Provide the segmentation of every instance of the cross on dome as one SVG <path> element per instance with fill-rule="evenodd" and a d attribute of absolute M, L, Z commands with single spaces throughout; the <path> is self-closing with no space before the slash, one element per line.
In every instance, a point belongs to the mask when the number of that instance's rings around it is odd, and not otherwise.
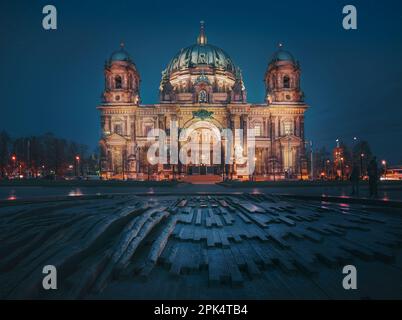
<path fill-rule="evenodd" d="M 197 43 L 200 45 L 204 45 L 207 44 L 207 38 L 205 34 L 205 25 L 204 27 L 205 22 L 204 21 L 200 21 L 200 33 L 197 39 Z"/>

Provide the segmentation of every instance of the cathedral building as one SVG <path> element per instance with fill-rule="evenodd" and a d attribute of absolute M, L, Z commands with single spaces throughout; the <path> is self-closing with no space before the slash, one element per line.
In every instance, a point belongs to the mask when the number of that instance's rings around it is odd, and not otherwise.
<path fill-rule="evenodd" d="M 300 86 L 301 69 L 294 57 L 280 45 L 269 61 L 264 78 L 266 93 L 264 102 L 259 104 L 249 103 L 241 71 L 226 52 L 208 42 L 202 22 L 200 32 L 195 44 L 179 51 L 171 60 L 162 74 L 159 90 L 160 103 L 149 105 L 141 104 L 140 93 L 140 73 L 123 44 L 120 49 L 113 53 L 105 65 L 105 85 L 102 102 L 98 107 L 101 114 L 101 126 L 102 136 L 100 140 L 101 158 L 101 176 L 106 179 L 135 179 L 140 180 L 155 179 L 159 180 L 212 175 L 241 180 L 254 179 L 264 180 L 291 178 L 300 178 L 307 174 L 306 167 L 304 129 L 304 113 L 308 107 L 304 102 L 304 96 Z M 168 148 L 170 143 L 170 121 L 176 121 L 179 132 L 183 129 L 190 129 L 200 133 L 201 139 L 208 139 L 208 132 L 213 136 L 225 129 L 240 130 L 245 138 L 249 129 L 254 129 L 255 139 L 255 169 L 252 175 L 245 173 L 241 165 L 235 162 L 215 164 L 211 156 L 194 163 L 180 163 L 152 164 L 147 157 L 147 151 L 151 143 L 147 137 L 151 129 L 161 129 L 166 131 Z M 222 140 L 222 157 L 228 152 Z"/>

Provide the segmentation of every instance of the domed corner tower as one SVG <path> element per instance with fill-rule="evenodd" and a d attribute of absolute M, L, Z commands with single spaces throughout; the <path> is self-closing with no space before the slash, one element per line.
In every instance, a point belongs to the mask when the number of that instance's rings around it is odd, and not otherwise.
<path fill-rule="evenodd" d="M 246 95 L 240 69 L 236 67 L 229 55 L 220 48 L 208 43 L 204 23 L 201 22 L 200 32 L 197 38 L 197 43 L 181 50 L 176 54 L 162 73 L 162 77 L 159 90 L 161 103 L 205 104 L 226 104 L 232 102 L 245 102 Z"/>
<path fill-rule="evenodd" d="M 124 43 L 122 43 L 119 50 L 115 51 L 106 62 L 104 71 L 105 77 L 105 88 L 103 94 L 103 103 L 112 104 L 128 103 L 138 105 L 140 101 L 139 89 L 140 77 L 135 65 L 127 51 L 125 49 Z"/>
<path fill-rule="evenodd" d="M 136 178 L 136 161 L 135 154 L 136 138 L 135 133 L 136 111 L 139 106 L 140 100 L 139 91 L 140 77 L 135 65 L 122 43 L 120 49 L 114 52 L 106 62 L 104 70 L 105 80 L 105 86 L 102 98 L 102 102 L 98 109 L 101 113 L 101 137 L 99 142 L 101 154 L 100 155 L 100 168 L 101 176 L 106 179 L 114 178 L 119 179 Z"/>
<path fill-rule="evenodd" d="M 265 75 L 266 97 L 266 102 L 269 104 L 282 103 L 303 103 L 304 99 L 304 95 L 300 87 L 300 80 L 301 70 L 299 64 L 290 52 L 284 50 L 282 44 L 279 44 L 279 49 L 274 54 L 269 64 Z"/>
<path fill-rule="evenodd" d="M 308 107 L 304 102 L 304 95 L 300 87 L 300 81 L 301 71 L 300 66 L 291 53 L 283 49 L 283 45 L 281 43 L 269 63 L 265 76 L 266 94 L 266 103 L 270 109 L 271 151 L 270 157 L 272 165 L 270 172 L 280 172 L 284 178 L 297 177 L 307 177 L 307 166 L 305 146 L 304 119 L 304 114 Z"/>

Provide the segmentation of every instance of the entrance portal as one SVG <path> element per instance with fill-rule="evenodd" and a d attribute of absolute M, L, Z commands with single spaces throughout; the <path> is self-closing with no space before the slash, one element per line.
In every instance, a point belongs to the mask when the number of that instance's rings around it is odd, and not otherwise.
<path fill-rule="evenodd" d="M 183 144 L 183 148 L 186 148 L 188 157 L 187 174 L 190 176 L 211 176 L 220 174 L 220 166 L 222 148 L 221 143 L 221 137 L 219 129 L 212 123 L 205 121 L 198 121 L 187 128 L 185 143 Z"/>

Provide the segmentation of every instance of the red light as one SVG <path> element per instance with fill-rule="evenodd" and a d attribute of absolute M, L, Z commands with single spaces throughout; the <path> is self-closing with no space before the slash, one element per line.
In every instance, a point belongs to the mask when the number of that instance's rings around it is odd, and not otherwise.
<path fill-rule="evenodd" d="M 14 154 L 11 159 L 14 161 L 16 160 L 16 156 Z"/>
<path fill-rule="evenodd" d="M 81 157 L 77 156 L 74 158 L 78 161 L 81 159 L 79 158 Z"/>

